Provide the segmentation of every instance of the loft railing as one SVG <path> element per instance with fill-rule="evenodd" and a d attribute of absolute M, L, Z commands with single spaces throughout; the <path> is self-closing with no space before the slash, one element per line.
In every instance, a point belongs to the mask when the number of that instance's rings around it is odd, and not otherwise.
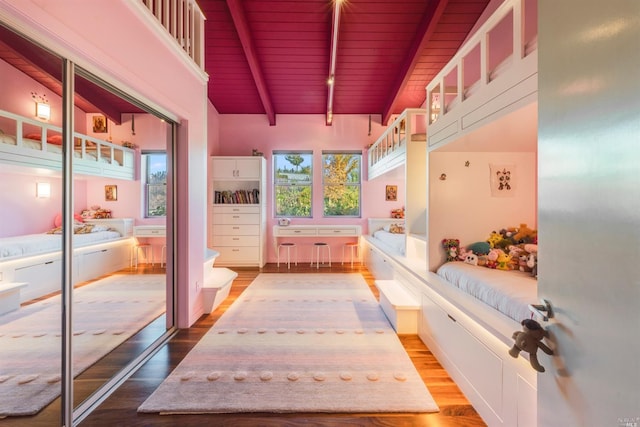
<path fill-rule="evenodd" d="M 195 0 L 140 0 L 155 17 L 158 21 L 176 41 L 178 44 L 199 67 L 204 71 L 204 23 L 205 19 L 203 14 Z"/>
<path fill-rule="evenodd" d="M 531 54 L 537 51 L 537 8 L 538 0 L 505 0 L 469 40 L 460 48 L 456 54 L 435 78 L 427 85 L 427 107 L 429 115 L 429 124 L 433 124 L 440 118 L 482 91 L 501 75 L 505 75 L 509 68 L 514 69 L 528 60 Z"/>

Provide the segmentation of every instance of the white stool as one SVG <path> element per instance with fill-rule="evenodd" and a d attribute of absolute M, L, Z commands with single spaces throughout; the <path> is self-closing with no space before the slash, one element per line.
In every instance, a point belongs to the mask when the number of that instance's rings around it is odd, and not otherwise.
<path fill-rule="evenodd" d="M 140 243 L 135 245 L 132 249 L 132 255 L 130 263 L 130 266 L 137 268 L 140 251 L 142 251 L 145 259 L 147 262 L 147 264 L 150 259 L 152 265 L 154 264 L 153 257 L 153 249 L 150 243 Z"/>
<path fill-rule="evenodd" d="M 328 258 L 328 266 L 331 267 L 331 256 L 330 247 L 327 243 L 323 242 L 314 242 L 316 267 L 318 270 L 320 262 L 320 252 L 321 248 L 325 248 Z M 314 251 L 312 247 L 311 262 L 310 266 L 313 267 L 314 261 Z M 324 261 L 324 255 L 323 258 Z"/>
<path fill-rule="evenodd" d="M 344 265 L 345 255 L 345 250 L 349 248 L 350 252 L 351 268 L 353 268 L 354 262 L 354 258 L 357 257 L 359 261 L 359 253 L 358 243 L 354 242 L 349 242 L 344 244 L 342 251 L 342 265 Z"/>
<path fill-rule="evenodd" d="M 287 252 L 287 266 L 289 270 L 290 268 L 290 263 L 291 253 L 290 253 L 292 248 L 295 249 L 295 264 L 297 267 L 297 257 L 298 259 L 297 247 L 295 243 L 282 243 L 278 245 L 277 260 L 277 265 L 279 268 L 280 264 L 280 249 L 282 248 L 286 248 Z"/>

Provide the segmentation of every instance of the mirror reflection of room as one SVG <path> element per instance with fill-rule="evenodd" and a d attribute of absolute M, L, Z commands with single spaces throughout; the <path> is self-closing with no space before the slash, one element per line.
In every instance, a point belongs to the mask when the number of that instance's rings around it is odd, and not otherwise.
<path fill-rule="evenodd" d="M 71 279 L 73 283 L 72 363 L 75 380 L 74 407 L 80 404 L 167 330 L 166 310 L 167 260 L 166 226 L 167 222 L 167 148 L 172 126 L 143 108 L 104 89 L 86 72 L 76 75 L 73 114 L 73 133 L 69 146 L 63 138 L 62 60 L 56 56 L 0 26 L 4 54 L 0 59 L 0 80 L 14 82 L 4 88 L 0 103 L 0 269 L 0 337 L 16 337 L 0 348 L 0 408 L 2 415 L 27 415 L 37 413 L 47 407 L 61 393 L 61 320 L 63 301 L 64 238 L 68 224 L 72 227 Z M 72 150 L 72 191 L 65 192 L 66 165 L 63 158 L 67 146 Z M 17 49 L 28 61 L 19 61 L 7 53 Z M 65 213 L 65 194 L 71 197 L 72 212 Z M 18 393 L 18 386 L 29 383 L 31 393 Z M 149 236 L 134 232 L 140 228 L 152 231 Z M 45 75 L 32 72 L 36 68 L 50 71 Z"/>

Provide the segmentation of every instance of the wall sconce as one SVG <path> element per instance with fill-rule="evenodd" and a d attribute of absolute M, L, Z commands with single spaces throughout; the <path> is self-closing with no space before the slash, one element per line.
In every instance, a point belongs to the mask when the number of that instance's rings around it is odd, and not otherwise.
<path fill-rule="evenodd" d="M 49 120 L 50 118 L 51 108 L 46 97 L 46 94 L 40 95 L 36 92 L 31 92 L 32 100 L 33 98 L 35 102 L 36 112 L 36 117 L 43 120 Z"/>
<path fill-rule="evenodd" d="M 50 115 L 51 109 L 49 104 L 40 102 L 36 102 L 36 117 L 43 120 L 47 120 L 47 122 L 50 118 Z"/>
<path fill-rule="evenodd" d="M 50 198 L 51 194 L 51 187 L 50 183 L 44 182 L 39 182 L 37 183 L 36 184 L 36 197 L 39 198 Z"/>

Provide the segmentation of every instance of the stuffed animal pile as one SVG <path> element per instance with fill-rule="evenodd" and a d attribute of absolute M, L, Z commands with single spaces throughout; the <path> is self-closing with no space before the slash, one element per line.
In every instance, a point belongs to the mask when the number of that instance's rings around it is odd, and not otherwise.
<path fill-rule="evenodd" d="M 404 207 L 402 208 L 400 208 L 391 210 L 391 218 L 397 219 L 401 219 L 405 218 L 405 211 Z"/>
<path fill-rule="evenodd" d="M 98 205 L 94 205 L 87 209 L 83 210 L 80 215 L 84 219 L 95 219 L 112 218 L 112 211 L 108 209 L 102 208 Z"/>
<path fill-rule="evenodd" d="M 442 244 L 447 256 L 447 262 L 454 261 L 461 261 L 471 264 L 499 270 L 517 270 L 530 273 L 533 277 L 537 277 L 537 231 L 529 228 L 526 224 L 520 224 L 520 227 L 511 227 L 491 232 L 485 241 L 476 242 L 461 248 L 458 239 L 444 239 Z M 452 257 L 454 251 L 458 254 Z"/>

